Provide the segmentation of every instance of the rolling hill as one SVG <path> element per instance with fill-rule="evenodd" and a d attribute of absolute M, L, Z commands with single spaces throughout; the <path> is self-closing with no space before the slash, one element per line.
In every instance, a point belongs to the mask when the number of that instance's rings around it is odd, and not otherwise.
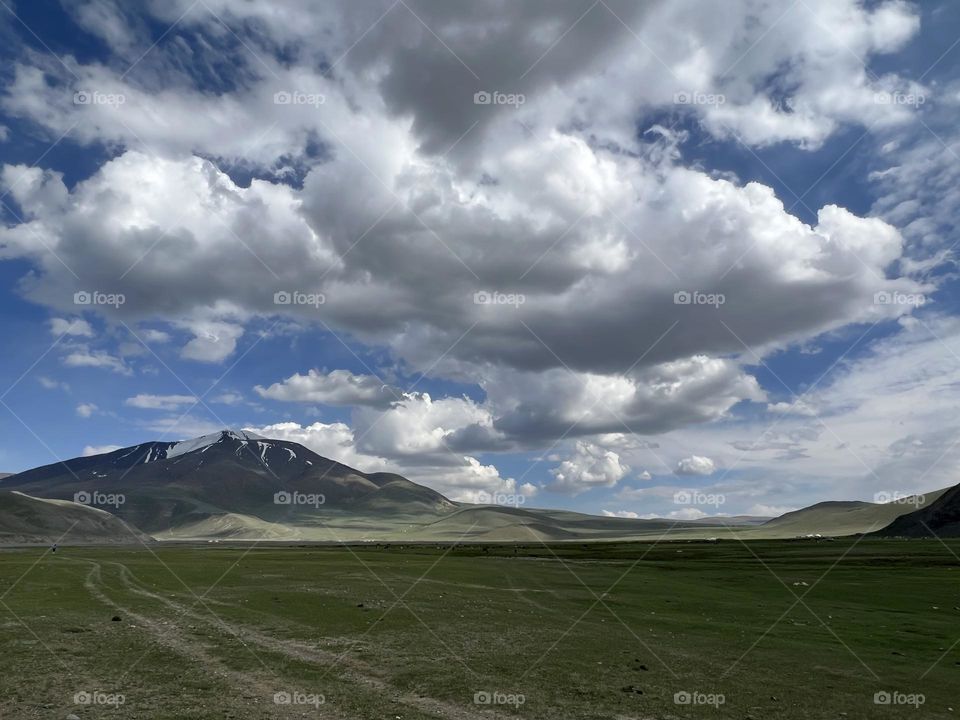
<path fill-rule="evenodd" d="M 947 491 L 942 489 L 920 496 L 905 498 L 896 502 L 876 503 L 857 501 L 831 501 L 823 502 L 777 517 L 755 528 L 754 535 L 758 537 L 793 537 L 809 535 L 847 535 L 873 532 L 886 527 L 902 515 L 909 513 L 917 507 L 932 503 Z"/>
<path fill-rule="evenodd" d="M 129 527 L 109 512 L 71 501 L 37 498 L 15 491 L 2 490 L 0 494 L 0 544 L 51 544 L 57 542 L 68 544 L 102 544 L 147 542 L 151 539 L 135 529 Z"/>
<path fill-rule="evenodd" d="M 960 485 L 946 490 L 932 501 L 912 512 L 901 515 L 877 534 L 884 536 L 917 537 L 960 537 Z"/>

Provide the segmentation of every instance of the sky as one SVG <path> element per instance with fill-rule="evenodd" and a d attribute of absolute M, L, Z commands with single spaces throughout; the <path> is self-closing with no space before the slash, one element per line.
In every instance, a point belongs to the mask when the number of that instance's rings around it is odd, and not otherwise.
<path fill-rule="evenodd" d="M 459 500 L 571 509 L 598 514 L 689 519 L 712 515 L 774 515 L 823 500 L 884 500 L 954 485 L 960 458 L 960 300 L 954 260 L 960 204 L 960 6 L 953 2 L 532 0 L 351 2 L 187 0 L 1 0 L 0 7 L 0 331 L 0 470 L 11 472 L 150 440 L 179 440 L 233 426 L 292 441 L 365 471 L 392 470 Z"/>

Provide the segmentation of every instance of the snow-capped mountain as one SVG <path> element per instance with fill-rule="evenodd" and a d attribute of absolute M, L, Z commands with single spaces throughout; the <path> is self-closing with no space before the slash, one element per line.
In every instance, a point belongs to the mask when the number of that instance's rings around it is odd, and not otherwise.
<path fill-rule="evenodd" d="M 273 522 L 302 521 L 310 516 L 354 512 L 382 514 L 445 513 L 457 506 L 438 493 L 392 473 L 365 473 L 319 455 L 297 443 L 265 438 L 247 431 L 224 430 L 217 433 L 178 442 L 149 442 L 99 455 L 76 458 L 26 471 L 0 480 L 0 490 L 19 490 L 41 497 L 67 499 L 88 498 L 94 506 L 98 497 L 123 497 L 123 502 L 107 509 L 147 532 L 156 532 L 226 514 L 239 514 Z"/>

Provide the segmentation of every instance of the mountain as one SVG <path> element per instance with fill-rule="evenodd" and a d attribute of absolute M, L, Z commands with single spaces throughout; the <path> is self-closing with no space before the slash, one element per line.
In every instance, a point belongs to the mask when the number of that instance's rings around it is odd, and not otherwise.
<path fill-rule="evenodd" d="M 298 443 L 265 438 L 246 431 L 226 430 L 181 442 L 149 442 L 98 455 L 71 459 L 0 479 L 0 498 L 6 512 L 0 515 L 0 542 L 50 541 L 79 517 L 78 532 L 63 540 L 116 542 L 133 540 L 129 533 L 143 531 L 158 540 L 266 540 L 296 542 L 340 541 L 505 542 L 735 538 L 743 539 L 786 538 L 809 535 L 847 535 L 885 528 L 916 507 L 930 510 L 928 525 L 950 529 L 959 517 L 953 510 L 960 502 L 955 491 L 942 498 L 943 490 L 896 503 L 824 502 L 772 519 L 743 516 L 683 520 L 604 517 L 568 511 L 452 502 L 437 492 L 392 473 L 366 473 L 318 455 Z M 915 522 L 896 534 L 910 534 L 923 525 Z"/>
<path fill-rule="evenodd" d="M 383 516 L 439 514 L 453 510 L 457 506 L 437 492 L 390 473 L 364 473 L 321 456 L 294 442 L 267 439 L 248 432 L 224 431 L 180 442 L 150 442 L 95 456 L 76 458 L 27 471 L 0 480 L 0 488 L 51 498 L 73 499 L 84 494 L 93 497 L 94 503 L 147 532 L 168 533 L 177 528 L 202 523 L 221 516 L 234 515 L 282 525 L 312 524 L 318 517 L 357 514 Z M 95 499 L 122 497 L 123 502 L 98 504 Z"/>
<path fill-rule="evenodd" d="M 858 501 L 826 501 L 782 515 L 755 528 L 757 534 L 766 537 L 792 537 L 818 534 L 828 536 L 846 535 L 872 532 L 886 527 L 903 515 L 911 512 L 914 508 L 929 505 L 949 490 L 942 489 L 933 492 L 887 503 L 874 503 Z"/>
<path fill-rule="evenodd" d="M 960 537 L 960 484 L 940 494 L 937 498 L 914 511 L 901 515 L 886 527 L 876 533 L 881 536 L 920 537 Z"/>
<path fill-rule="evenodd" d="M 2 490 L 0 494 L 0 544 L 51 544 L 58 541 L 67 544 L 135 543 L 151 539 L 134 529 L 129 527 L 109 512 L 70 501 L 36 498 L 19 492 Z"/>

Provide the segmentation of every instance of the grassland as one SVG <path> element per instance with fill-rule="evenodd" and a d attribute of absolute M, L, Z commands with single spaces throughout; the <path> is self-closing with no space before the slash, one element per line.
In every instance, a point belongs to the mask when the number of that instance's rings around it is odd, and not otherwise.
<path fill-rule="evenodd" d="M 752 542 L 495 546 L 233 547 L 172 546 L 11 550 L 0 552 L 0 717 L 5 718 L 324 718 L 551 718 L 836 718 L 955 717 L 960 704 L 960 560 L 960 542 L 871 540 L 823 542 Z M 923 695 L 923 705 L 876 705 L 877 692 Z M 677 692 L 717 704 L 676 704 Z M 494 695 L 501 704 L 476 704 Z"/>

